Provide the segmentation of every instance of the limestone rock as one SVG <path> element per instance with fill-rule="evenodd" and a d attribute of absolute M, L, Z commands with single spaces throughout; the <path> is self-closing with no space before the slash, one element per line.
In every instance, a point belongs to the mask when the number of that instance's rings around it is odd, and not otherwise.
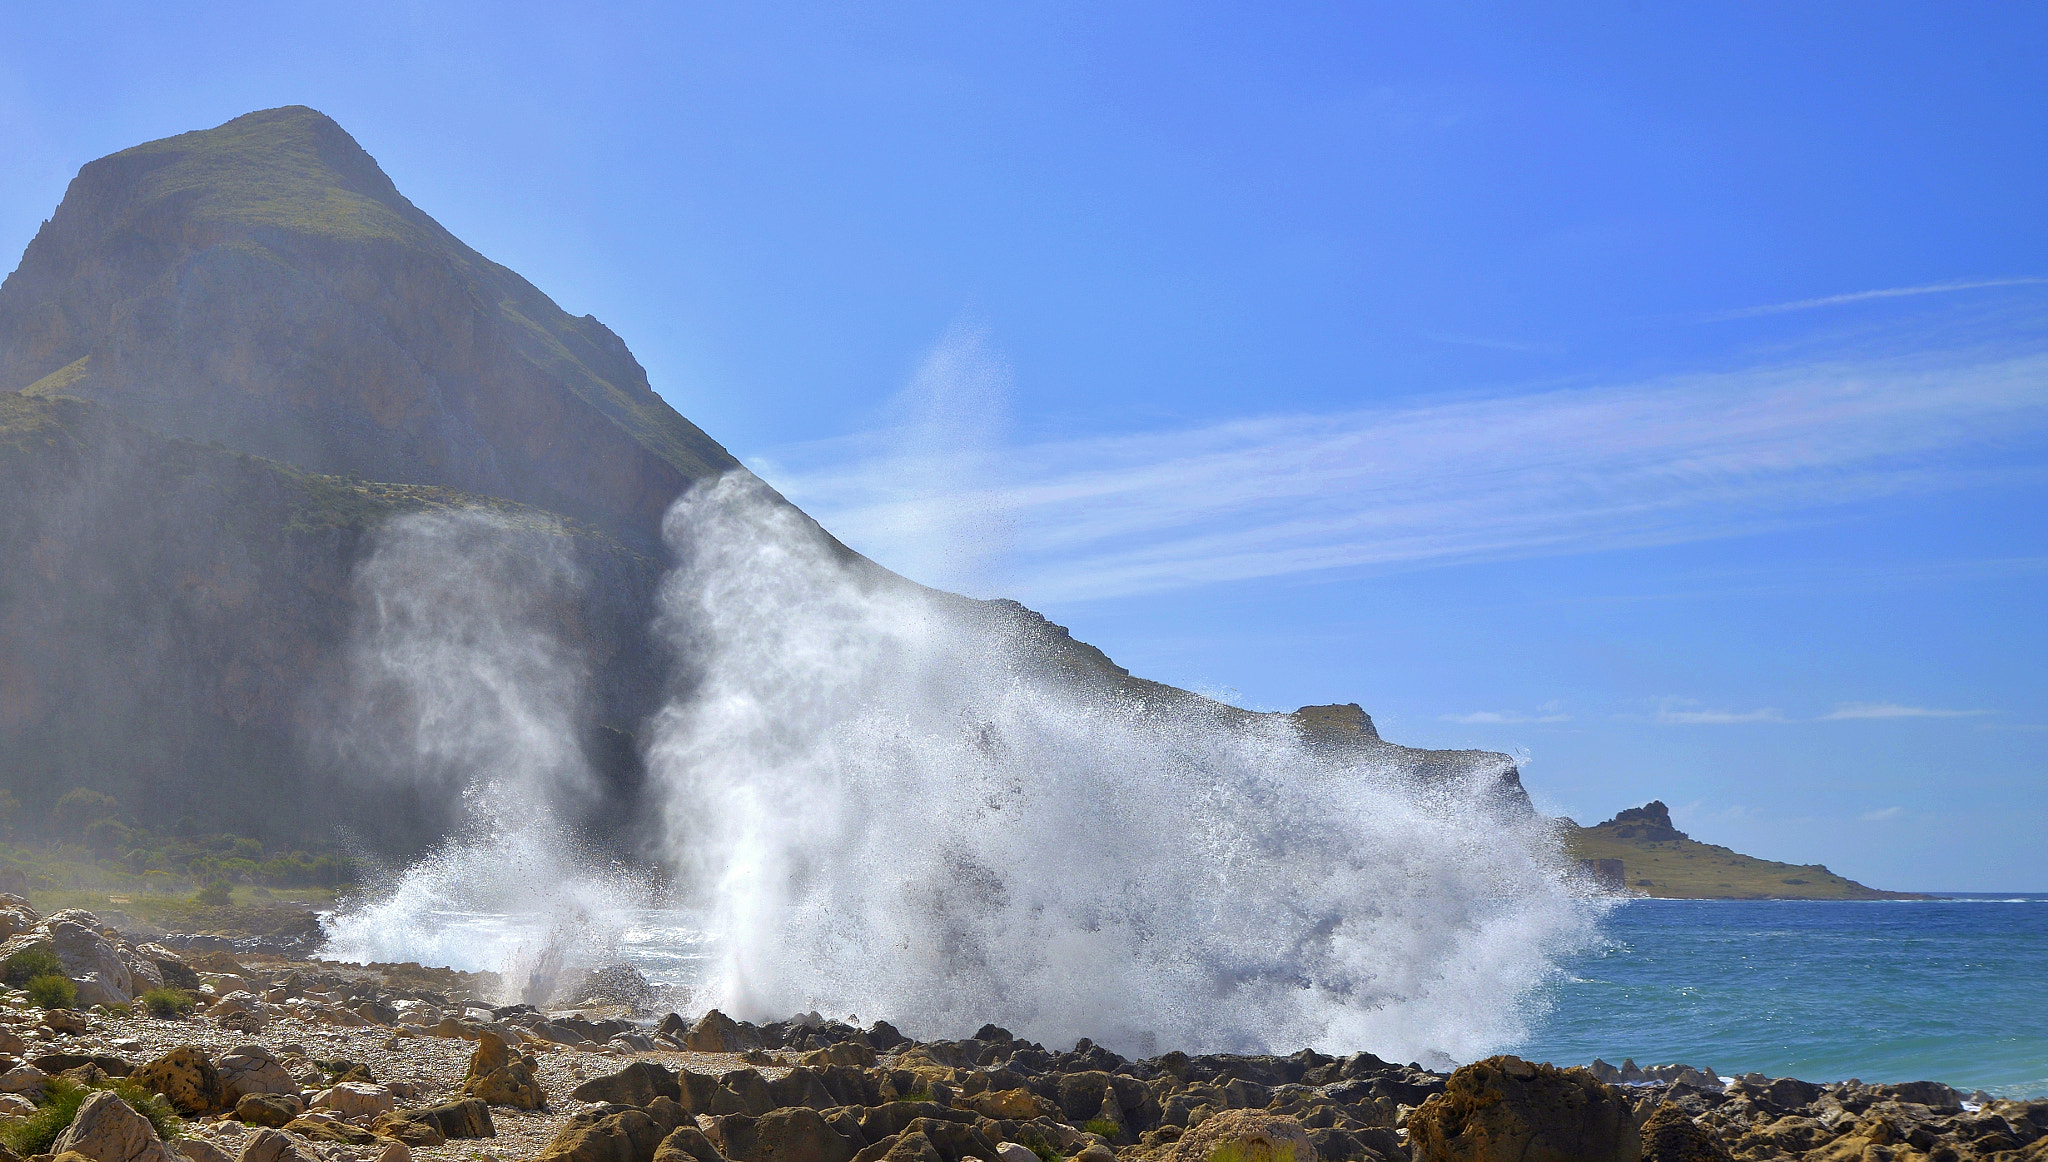
<path fill-rule="evenodd" d="M 514 1057 L 504 1039 L 487 1030 L 480 1034 L 462 1091 L 491 1104 L 529 1110 L 545 1106 L 545 1096 L 534 1072 L 537 1063 L 532 1056 Z"/>
<path fill-rule="evenodd" d="M 235 1162 L 235 1157 L 208 1140 L 194 1137 L 184 1137 L 167 1144 L 170 1154 L 184 1162 Z"/>
<path fill-rule="evenodd" d="M 1233 1109 L 1211 1116 L 1177 1140 L 1166 1155 L 1168 1162 L 1316 1162 L 1316 1153 L 1304 1127 L 1294 1118 L 1251 1109 Z"/>
<path fill-rule="evenodd" d="M 266 1128 L 259 1131 L 249 1139 L 238 1156 L 237 1162 L 320 1162 L 312 1154 L 302 1148 L 295 1139 L 280 1130 Z"/>
<path fill-rule="evenodd" d="M 298 1118 L 303 1109 L 297 1094 L 267 1093 L 245 1093 L 237 1099 L 232 1114 L 233 1119 L 249 1125 L 274 1128 L 281 1128 Z"/>
<path fill-rule="evenodd" d="M 322 1141 L 354 1146 L 374 1145 L 377 1137 L 369 1130 L 325 1116 L 307 1116 L 292 1120 L 284 1129 L 314 1141 Z"/>
<path fill-rule="evenodd" d="M 751 1035 L 719 1010 L 713 1008 L 695 1023 L 683 1038 L 684 1049 L 696 1052 L 736 1053 L 746 1049 L 757 1049 L 762 1047 L 758 1034 Z"/>
<path fill-rule="evenodd" d="M 224 1085 L 219 1072 L 203 1051 L 187 1044 L 176 1048 L 168 1054 L 145 1065 L 130 1076 L 137 1084 L 166 1098 L 179 1113 L 190 1116 L 218 1113 L 226 1107 Z"/>
<path fill-rule="evenodd" d="M 50 1150 L 59 1155 L 74 1151 L 98 1162 L 172 1162 L 171 1156 L 147 1119 L 130 1107 L 112 1092 L 102 1091 L 90 1095 L 80 1107 L 71 1125 L 57 1139 Z"/>
<path fill-rule="evenodd" d="M 538 1162 L 640 1162 L 652 1159 L 666 1136 L 646 1111 L 627 1110 L 592 1120 L 585 1115 L 577 1115 L 563 1128 L 538 1157 Z"/>
<path fill-rule="evenodd" d="M 84 1006 L 99 1005 L 116 1006 L 130 1003 L 134 995 L 133 977 L 114 945 L 101 934 L 97 916 L 72 909 L 53 914 L 44 924 L 53 950 L 64 966 L 66 975 L 78 986 L 78 1003 Z"/>
<path fill-rule="evenodd" d="M 1497 1056 L 1462 1067 L 1451 1075 L 1444 1093 L 1433 1096 L 1408 1117 L 1409 1140 L 1417 1162 L 1639 1162 L 1641 1143 L 1629 1104 L 1621 1094 L 1582 1069 L 1562 1069 L 1546 1064 L 1533 1064 L 1511 1056 Z"/>
<path fill-rule="evenodd" d="M 344 1118 L 352 1119 L 395 1111 L 397 1099 L 386 1086 L 357 1082 L 342 1082 L 319 1092 L 309 1104 L 314 1109 L 327 1109 Z"/>
<path fill-rule="evenodd" d="M 417 1110 L 405 1111 L 397 1116 L 431 1125 L 447 1139 L 496 1137 L 488 1104 L 477 1098 L 468 1098 Z"/>
<path fill-rule="evenodd" d="M 223 1102 L 237 1102 L 244 1094 L 299 1094 L 300 1086 L 276 1055 L 259 1045 L 245 1044 L 233 1047 L 215 1062 L 223 1087 Z"/>
<path fill-rule="evenodd" d="M 394 1112 L 378 1115 L 370 1127 L 377 1135 L 394 1139 L 411 1147 L 423 1148 L 441 1145 L 448 1139 L 433 1121 L 420 1116 L 418 1111 Z"/>
<path fill-rule="evenodd" d="M 576 1088 L 570 1095 L 575 1101 L 645 1106 L 661 1095 L 680 1102 L 682 1095 L 676 1076 L 655 1062 L 637 1061 L 617 1073 L 591 1079 Z"/>
<path fill-rule="evenodd" d="M 858 1145 L 834 1129 L 818 1111 L 805 1107 L 789 1107 L 771 1111 L 757 1118 L 736 1116 L 714 1119 L 714 1128 L 707 1128 L 707 1135 L 730 1162 L 851 1162 Z"/>
<path fill-rule="evenodd" d="M 1043 1116 L 1054 1116 L 1058 1112 L 1051 1103 L 1021 1088 L 998 1091 L 986 1091 L 966 1097 L 963 1104 L 986 1117 L 1002 1120 L 1028 1121 Z"/>
<path fill-rule="evenodd" d="M 685 1125 L 673 1130 L 656 1149 L 652 1162 L 727 1162 L 703 1132 L 695 1126 Z"/>
<path fill-rule="evenodd" d="M 1690 1113 L 1679 1105 L 1667 1103 L 1657 1107 L 1640 1131 L 1642 1162 L 1732 1162 L 1731 1151 L 1713 1133 L 1696 1123 Z"/>

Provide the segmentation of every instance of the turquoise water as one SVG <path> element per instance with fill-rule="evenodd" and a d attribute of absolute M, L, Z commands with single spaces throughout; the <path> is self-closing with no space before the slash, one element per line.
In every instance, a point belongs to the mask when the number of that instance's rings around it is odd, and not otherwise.
<path fill-rule="evenodd" d="M 2007 1097 L 2048 1095 L 2048 895 L 1956 897 L 1924 902 L 1712 901 L 1635 900 L 1621 905 L 1607 918 L 1607 947 L 1568 964 L 1566 977 L 1552 989 L 1550 1013 L 1534 1037 L 1514 1051 L 1532 1059 L 1583 1064 L 1597 1056 L 1617 1065 L 1630 1056 L 1643 1065 L 1671 1062 L 1819 1081 L 1856 1077 L 1868 1082 L 1931 1079 Z"/>

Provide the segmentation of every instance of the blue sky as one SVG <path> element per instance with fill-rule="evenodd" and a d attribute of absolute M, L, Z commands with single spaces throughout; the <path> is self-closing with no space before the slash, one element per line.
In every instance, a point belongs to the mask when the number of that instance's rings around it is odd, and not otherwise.
<path fill-rule="evenodd" d="M 1269 708 L 1358 700 L 1396 741 L 1514 750 L 1541 805 L 1588 821 L 1659 796 L 1698 837 L 1900 888 L 2048 889 L 2048 616 L 2048 216 L 2048 11 L 2025 5 L 1798 4 L 1462 6 L 912 5 L 815 6 L 87 5 L 14 9 L 0 44 L 0 245 L 17 254 L 87 159 L 276 104 L 308 103 L 338 118 L 424 210 L 579 313 L 595 313 L 628 340 L 665 396 L 859 547 L 924 581 L 1023 598 L 1141 673 Z"/>

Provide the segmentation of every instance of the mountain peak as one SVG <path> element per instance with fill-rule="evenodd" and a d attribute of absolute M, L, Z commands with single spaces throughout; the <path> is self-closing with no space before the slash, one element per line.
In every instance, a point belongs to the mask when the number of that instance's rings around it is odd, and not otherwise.
<path fill-rule="evenodd" d="M 692 481 L 738 466 L 730 454 L 656 395 L 623 341 L 594 318 L 571 316 L 526 280 L 468 247 L 404 197 L 369 154 L 333 119 L 305 106 L 286 106 L 127 149 L 85 165 L 0 290 L 0 388 L 93 399 L 154 430 L 263 456 L 314 471 L 410 484 L 442 485 L 531 504 L 596 524 L 639 545 L 655 544 L 665 506 Z"/>

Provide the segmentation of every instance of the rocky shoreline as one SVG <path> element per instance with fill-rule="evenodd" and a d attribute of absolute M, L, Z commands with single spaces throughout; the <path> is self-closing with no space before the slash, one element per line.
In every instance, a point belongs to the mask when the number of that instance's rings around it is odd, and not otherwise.
<path fill-rule="evenodd" d="M 84 1096 L 69 1127 L 28 1156 L 64 1162 L 424 1162 L 539 1159 L 575 1162 L 1301 1162 L 1771 1159 L 2048 1161 L 2048 1100 L 2002 1102 L 1932 1082 L 1880 1085 L 1719 1076 L 1686 1066 L 1561 1068 L 1498 1056 L 1446 1074 L 1371 1056 L 1168 1054 L 1134 1062 L 1086 1041 L 1055 1051 L 988 1025 L 966 1040 L 914 1041 L 883 1020 L 863 1029 L 810 1014 L 758 1027 L 713 1011 L 693 1020 L 624 1002 L 560 1008 L 493 1005 L 496 978 L 407 965 L 350 965 L 204 947 L 206 940 L 135 944 L 78 910 L 39 917 L 19 897 L 0 897 L 0 962 L 29 947 L 54 951 L 81 996 L 75 1009 L 38 1009 L 19 988 L 0 993 L 0 1135 L 14 1140 L 49 1122 L 61 1095 Z M 190 1015 L 151 1016 L 133 1000 L 145 986 L 179 988 L 196 1003 Z M 174 1109 L 168 1141 L 136 1108 Z"/>

